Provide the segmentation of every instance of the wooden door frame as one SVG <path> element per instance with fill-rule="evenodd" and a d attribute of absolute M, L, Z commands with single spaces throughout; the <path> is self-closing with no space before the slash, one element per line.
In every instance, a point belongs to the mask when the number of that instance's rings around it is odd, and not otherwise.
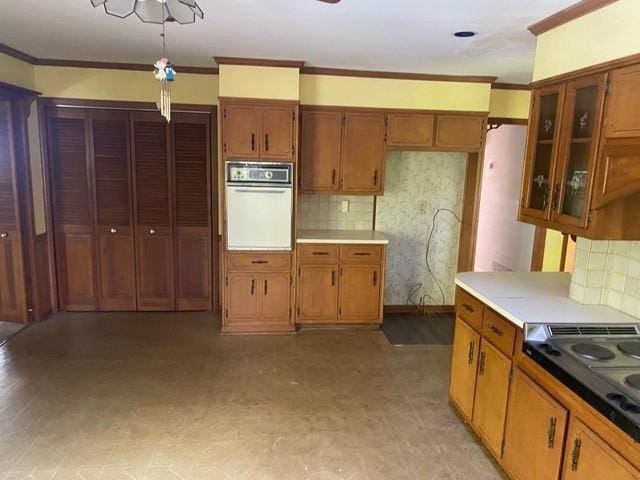
<path fill-rule="evenodd" d="M 67 98 L 39 97 L 38 102 L 38 111 L 41 142 L 46 224 L 49 248 L 49 270 L 51 277 L 51 291 L 52 311 L 59 312 L 57 274 L 57 269 L 55 255 L 55 240 L 52 235 L 53 227 L 52 194 L 50 163 L 49 132 L 47 126 L 46 109 L 53 107 L 88 109 L 109 109 L 133 111 L 157 111 L 156 103 L 149 102 L 100 100 Z M 218 105 L 183 104 L 175 102 L 172 106 L 173 111 L 180 112 L 210 114 L 210 151 L 211 193 L 209 201 L 211 205 L 211 285 L 212 311 L 216 312 L 219 308 L 218 294 L 219 288 L 220 260 L 218 222 L 218 128 Z"/>

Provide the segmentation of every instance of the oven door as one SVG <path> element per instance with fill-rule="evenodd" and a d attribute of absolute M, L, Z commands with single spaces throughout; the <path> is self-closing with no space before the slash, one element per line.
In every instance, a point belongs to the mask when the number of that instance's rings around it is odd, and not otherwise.
<path fill-rule="evenodd" d="M 292 250 L 292 188 L 288 186 L 249 186 L 237 185 L 226 185 L 227 250 Z"/>

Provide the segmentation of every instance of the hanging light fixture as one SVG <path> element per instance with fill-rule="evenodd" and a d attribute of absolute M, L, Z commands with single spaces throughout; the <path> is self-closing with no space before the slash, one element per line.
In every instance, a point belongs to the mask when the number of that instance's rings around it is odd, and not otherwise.
<path fill-rule="evenodd" d="M 195 23 L 197 17 L 204 19 L 204 13 L 195 0 L 90 0 L 94 7 L 103 6 L 106 13 L 121 18 L 125 18 L 135 13 L 142 22 L 160 24 L 164 22 L 176 22 L 180 24 L 188 24 Z"/>

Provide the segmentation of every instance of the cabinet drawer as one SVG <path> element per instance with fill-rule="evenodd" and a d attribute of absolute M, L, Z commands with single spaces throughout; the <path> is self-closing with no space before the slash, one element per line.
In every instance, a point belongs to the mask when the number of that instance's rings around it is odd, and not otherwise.
<path fill-rule="evenodd" d="M 491 310 L 487 308 L 484 312 L 482 331 L 482 336 L 488 340 L 507 356 L 512 357 L 515 342 L 516 328 L 509 322 Z"/>
<path fill-rule="evenodd" d="M 463 319 L 479 332 L 481 332 L 484 307 L 483 303 L 478 300 L 460 288 L 457 288 L 456 293 L 456 315 Z"/>
<path fill-rule="evenodd" d="M 339 260 L 339 245 L 309 244 L 307 245 L 300 245 L 298 248 L 298 256 L 300 263 L 313 264 L 318 264 L 337 263 Z"/>
<path fill-rule="evenodd" d="M 231 253 L 227 255 L 227 266 L 228 270 L 257 271 L 289 271 L 291 266 L 291 254 L 287 253 Z"/>
<path fill-rule="evenodd" d="M 382 251 L 383 247 L 378 245 L 342 245 L 340 255 L 341 261 L 348 263 L 380 263 L 382 256 Z"/>

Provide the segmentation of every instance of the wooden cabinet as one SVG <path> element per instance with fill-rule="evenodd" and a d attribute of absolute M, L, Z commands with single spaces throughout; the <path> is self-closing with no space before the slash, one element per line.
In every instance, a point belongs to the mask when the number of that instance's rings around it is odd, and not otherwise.
<path fill-rule="evenodd" d="M 305 244 L 298 247 L 297 318 L 297 323 L 320 324 L 318 323 L 379 324 L 382 320 L 382 314 L 385 254 L 385 247 L 381 245 L 343 245 Z"/>
<path fill-rule="evenodd" d="M 248 253 L 233 252 L 227 254 L 225 259 L 226 267 L 224 303 L 223 333 L 256 332 L 288 332 L 294 329 L 292 318 L 292 290 L 293 280 L 291 272 L 291 254 L 287 253 L 252 252 Z"/>
<path fill-rule="evenodd" d="M 511 359 L 502 353 L 488 341 L 483 338 L 480 349 L 478 364 L 478 372 L 473 413 L 473 422 L 485 444 L 498 459 L 502 454 L 502 447 L 512 364 Z"/>
<path fill-rule="evenodd" d="M 530 378 L 519 369 L 515 369 L 510 393 L 503 454 L 504 467 L 514 480 L 548 480 L 557 479 L 560 472 L 567 417 L 567 410 L 533 382 Z"/>
<path fill-rule="evenodd" d="M 26 308 L 25 285 L 21 246 L 15 230 L 2 229 L 0 232 L 0 321 L 26 321 Z"/>
<path fill-rule="evenodd" d="M 301 189 L 303 193 L 335 193 L 376 195 L 383 193 L 384 159 L 384 138 L 385 122 L 384 113 L 367 111 L 348 111 L 317 109 L 305 109 L 302 114 L 301 179 Z"/>
<path fill-rule="evenodd" d="M 632 66 L 613 70 L 610 75 L 609 86 L 610 94 L 608 100 L 607 108 L 604 127 L 604 135 L 606 139 L 625 138 L 640 138 L 640 93 L 637 86 L 640 85 L 640 65 Z"/>
<path fill-rule="evenodd" d="M 236 101 L 225 100 L 222 107 L 223 115 L 223 151 L 225 159 L 244 159 L 272 161 L 294 161 L 296 153 L 297 135 L 297 104 L 284 102 Z"/>
<path fill-rule="evenodd" d="M 581 421 L 576 417 L 571 417 L 565 450 L 565 457 L 562 476 L 562 480 L 584 480 L 601 479 L 640 480 L 640 472 L 625 460 Z"/>
<path fill-rule="evenodd" d="M 449 394 L 464 417 L 468 420 L 472 418 L 475 395 L 479 351 L 480 349 L 480 335 L 469 326 L 466 322 L 457 317 L 455 325 L 455 331 L 454 335 Z"/>
<path fill-rule="evenodd" d="M 387 148 L 396 149 L 418 149 L 432 147 L 434 143 L 435 114 L 424 113 L 402 113 L 399 112 L 386 114 L 386 126 L 385 143 Z"/>
<path fill-rule="evenodd" d="M 435 137 L 435 143 L 436 149 L 443 150 L 452 150 L 470 152 L 476 152 L 480 150 L 483 144 L 485 133 L 485 122 L 486 116 L 482 115 L 437 114 L 437 119 Z"/>

